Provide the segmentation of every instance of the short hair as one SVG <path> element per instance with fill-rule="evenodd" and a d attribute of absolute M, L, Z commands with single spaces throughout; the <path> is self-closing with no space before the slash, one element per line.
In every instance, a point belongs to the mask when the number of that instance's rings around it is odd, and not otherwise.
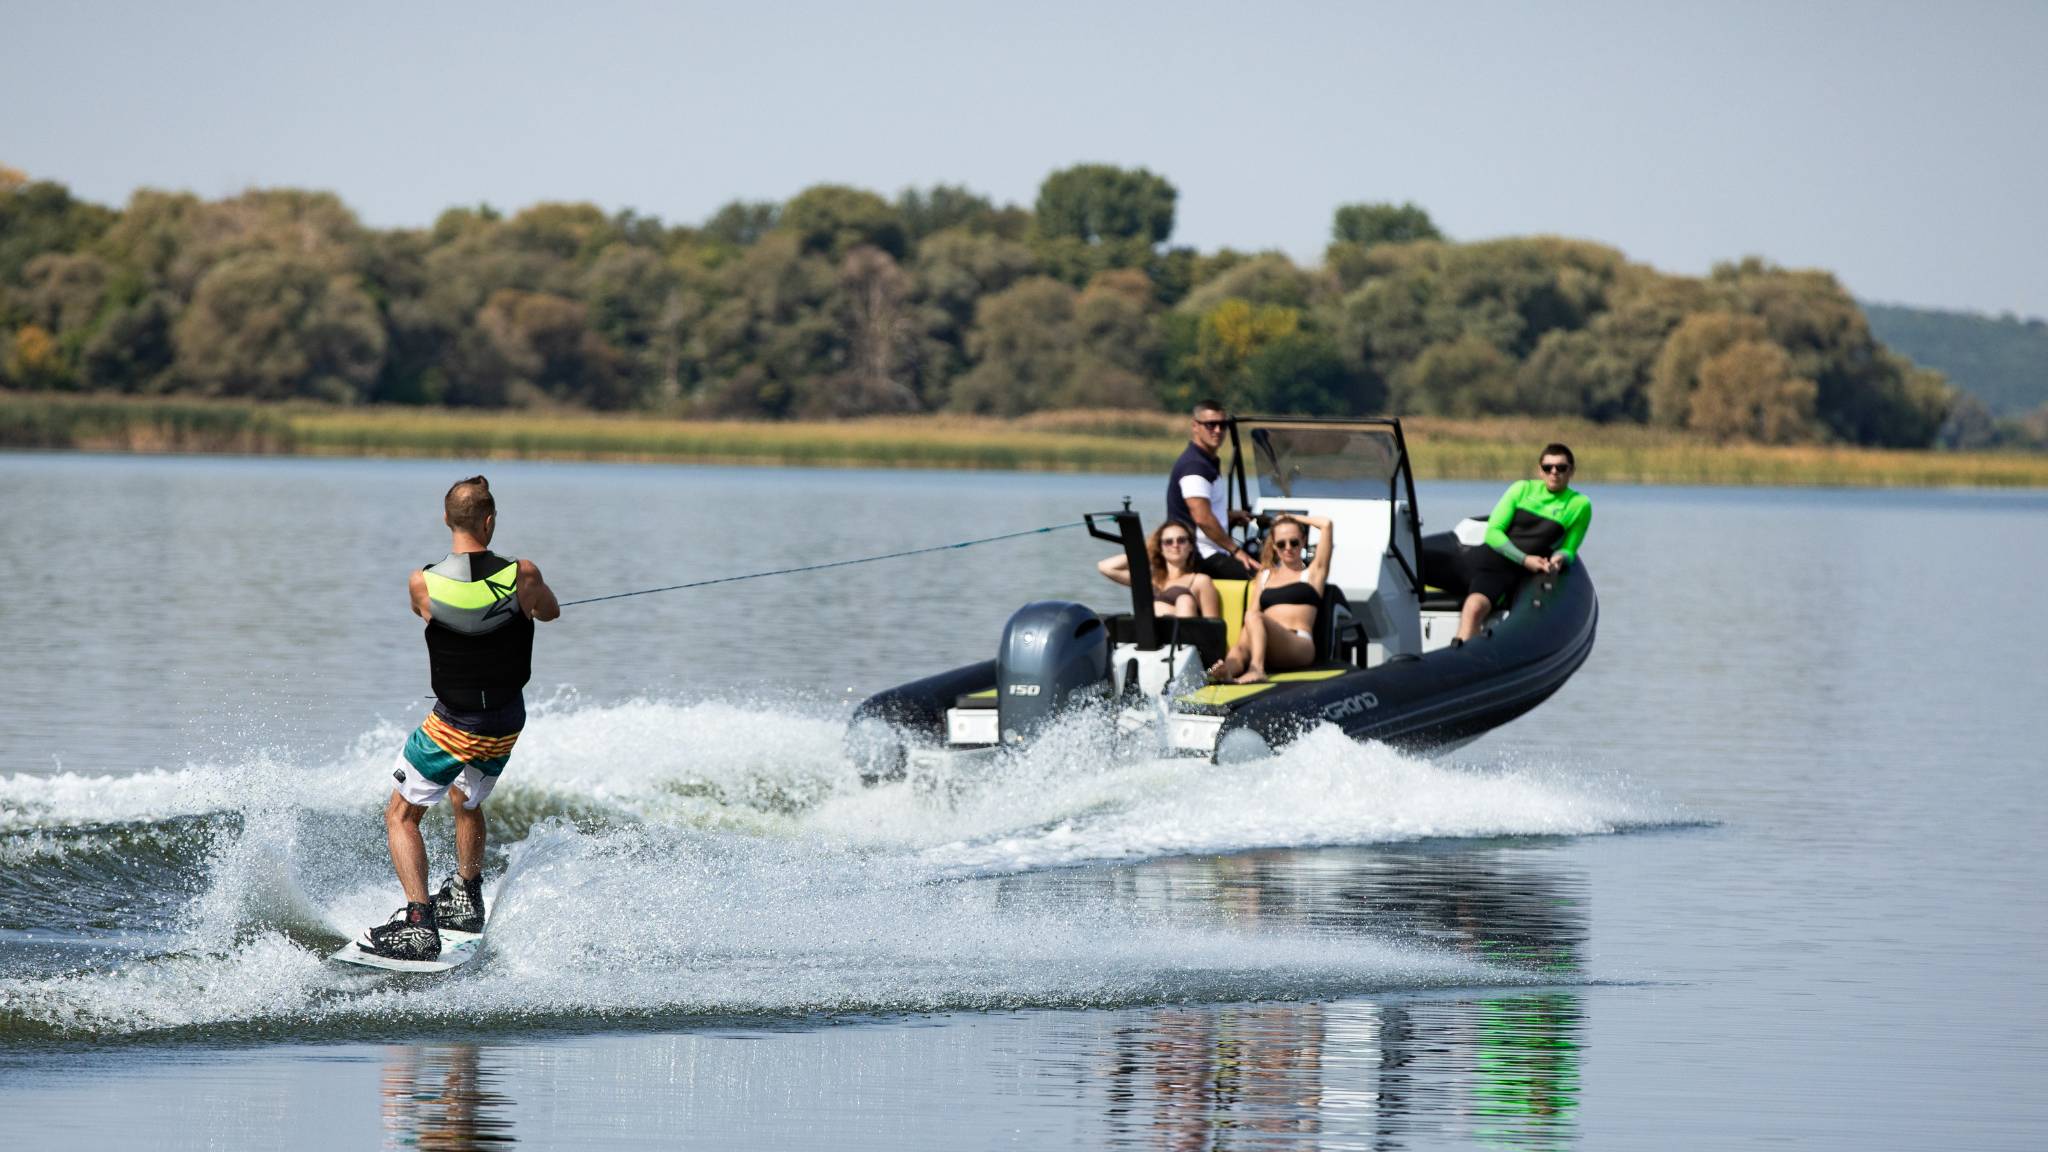
<path fill-rule="evenodd" d="M 1190 414 L 1197 416 L 1206 411 L 1211 411 L 1221 414 L 1227 411 L 1221 402 L 1212 398 L 1206 398 L 1195 402 Z"/>
<path fill-rule="evenodd" d="M 1542 457 L 1562 455 L 1566 460 L 1567 464 L 1575 470 L 1575 458 L 1571 449 L 1566 445 L 1560 442 L 1552 442 L 1545 446 L 1539 456 L 1539 461 Z"/>
<path fill-rule="evenodd" d="M 452 528 L 474 534 L 482 530 L 485 520 L 495 514 L 495 503 L 486 478 L 480 474 L 457 481 L 449 488 L 444 498 L 444 511 L 447 524 Z"/>

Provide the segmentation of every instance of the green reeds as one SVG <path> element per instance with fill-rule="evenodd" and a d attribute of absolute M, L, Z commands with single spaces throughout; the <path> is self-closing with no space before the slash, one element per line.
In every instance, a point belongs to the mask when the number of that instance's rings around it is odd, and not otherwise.
<path fill-rule="evenodd" d="M 0 447 L 155 452 L 295 453 L 320 455 L 660 461 L 711 464 L 1164 473 L 1182 447 L 1187 418 L 1170 414 L 1092 411 L 1050 412 L 1014 420 L 945 415 L 882 417 L 836 422 L 720 422 L 532 410 L 491 412 L 412 408 L 344 408 L 240 402 L 0 393 Z M 1556 439 L 1573 445 L 1583 483 L 1620 483 L 1928 487 L 2048 487 L 2048 454 L 1869 450 L 1837 446 L 1724 444 L 1668 429 L 1529 418 L 1470 420 L 1418 417 L 1405 421 L 1419 478 L 1502 480 L 1528 474 L 1543 443 Z"/>

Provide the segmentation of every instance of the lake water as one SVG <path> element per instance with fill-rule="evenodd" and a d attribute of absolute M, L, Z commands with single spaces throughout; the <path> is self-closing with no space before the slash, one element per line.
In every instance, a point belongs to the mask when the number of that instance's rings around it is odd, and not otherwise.
<path fill-rule="evenodd" d="M 2037 1148 L 2048 1142 L 2048 804 L 2041 779 L 2048 626 L 2032 586 L 2048 567 L 2048 494 L 1598 488 L 1585 558 L 1603 599 L 1599 644 L 1570 685 L 1534 713 L 1441 761 L 1315 734 L 1270 760 L 1226 769 L 1190 761 L 1106 762 L 1084 738 L 1048 741 L 1008 778 L 940 804 L 899 784 L 862 790 L 838 743 L 851 704 L 884 685 L 988 655 L 1010 610 L 1033 597 L 1119 602 L 1091 568 L 1101 546 L 1072 530 L 941 555 L 574 607 L 538 637 L 532 718 L 491 811 L 492 937 L 483 961 L 436 982 L 334 968 L 322 955 L 397 905 L 378 816 L 396 749 L 425 708 L 425 660 L 402 580 L 446 550 L 437 501 L 449 481 L 483 467 L 500 497 L 500 549 L 536 558 L 564 599 L 924 546 L 1069 521 L 1130 496 L 1151 513 L 1160 478 L 0 454 L 0 1147 L 337 1147 L 1355 1148 L 1723 1146 Z M 1488 508 L 1500 485 L 1424 484 L 1420 500 L 1431 528 Z M 446 816 L 428 821 L 437 879 L 452 858 Z"/>

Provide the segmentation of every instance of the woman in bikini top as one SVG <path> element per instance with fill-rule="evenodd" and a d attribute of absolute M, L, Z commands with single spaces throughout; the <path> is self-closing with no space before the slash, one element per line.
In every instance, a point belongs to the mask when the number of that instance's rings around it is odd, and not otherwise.
<path fill-rule="evenodd" d="M 1155 613 L 1164 616 L 1218 618 L 1221 614 L 1220 596 L 1212 580 L 1194 569 L 1196 555 L 1192 527 L 1178 520 L 1167 520 L 1148 537 L 1147 548 Z M 1127 558 L 1121 552 L 1098 563 L 1098 572 L 1114 582 L 1127 587 L 1131 584 Z"/>
<path fill-rule="evenodd" d="M 1333 546 L 1332 524 L 1327 518 L 1280 516 L 1272 526 L 1254 585 L 1257 595 L 1251 598 L 1237 645 L 1210 670 L 1212 677 L 1243 683 L 1265 680 L 1269 668 L 1275 671 L 1302 668 L 1314 663 L 1315 653 L 1312 630 L 1325 592 Z M 1309 529 L 1317 532 L 1318 544 L 1314 561 L 1304 561 Z"/>

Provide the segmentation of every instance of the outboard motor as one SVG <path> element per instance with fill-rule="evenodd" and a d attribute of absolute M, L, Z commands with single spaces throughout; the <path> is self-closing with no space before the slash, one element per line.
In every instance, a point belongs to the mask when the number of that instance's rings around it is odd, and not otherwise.
<path fill-rule="evenodd" d="M 1108 681 L 1108 632 L 1095 612 L 1081 604 L 1058 601 L 1038 601 L 1024 605 L 1006 623 L 997 658 L 997 699 L 1000 740 L 1010 745 L 1030 738 L 1072 699 L 1105 691 Z"/>

